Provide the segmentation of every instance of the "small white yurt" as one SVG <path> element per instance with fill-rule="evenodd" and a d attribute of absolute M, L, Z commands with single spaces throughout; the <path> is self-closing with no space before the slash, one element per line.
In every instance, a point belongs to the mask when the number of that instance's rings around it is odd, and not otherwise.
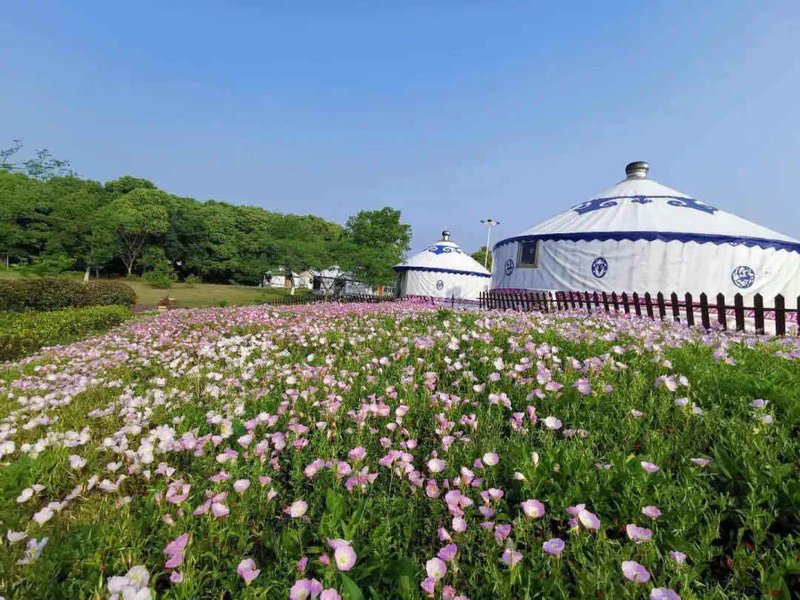
<path fill-rule="evenodd" d="M 400 274 L 399 291 L 400 296 L 414 296 L 434 298 L 453 298 L 467 300 L 477 300 L 480 293 L 488 289 L 490 277 L 489 271 L 467 254 L 451 239 L 449 231 L 443 231 L 441 240 L 393 268 Z"/>
<path fill-rule="evenodd" d="M 800 292 L 800 241 L 755 224 L 658 183 L 648 177 L 649 165 L 645 162 L 634 162 L 626 166 L 626 178 L 595 197 L 517 235 L 497 242 L 493 249 L 494 267 L 492 289 L 629 292 L 715 294 L 751 296 L 758 293 L 770 299 L 779 293 L 794 299 Z"/>

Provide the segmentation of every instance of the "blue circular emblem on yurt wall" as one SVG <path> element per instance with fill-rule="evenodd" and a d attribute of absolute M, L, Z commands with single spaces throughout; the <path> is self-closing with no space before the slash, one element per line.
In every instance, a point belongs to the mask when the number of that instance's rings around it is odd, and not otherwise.
<path fill-rule="evenodd" d="M 591 271 L 594 277 L 599 278 L 597 279 L 604 277 L 608 270 L 608 261 L 603 257 L 598 257 L 592 262 L 591 267 Z"/>
<path fill-rule="evenodd" d="M 504 272 L 506 276 L 510 276 L 514 271 L 515 267 L 514 260 L 510 258 L 505 262 L 504 267 Z"/>
<path fill-rule="evenodd" d="M 436 283 L 436 288 L 437 290 L 441 290 L 444 288 L 444 284 L 442 280 L 438 280 Z"/>
<path fill-rule="evenodd" d="M 748 266 L 742 265 L 736 267 L 731 273 L 731 280 L 736 286 L 742 289 L 746 289 L 752 286 L 755 280 L 755 271 Z"/>

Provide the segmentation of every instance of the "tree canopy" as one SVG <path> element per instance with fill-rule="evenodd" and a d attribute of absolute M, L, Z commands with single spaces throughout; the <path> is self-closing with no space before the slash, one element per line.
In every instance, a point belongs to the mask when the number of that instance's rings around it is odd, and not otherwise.
<path fill-rule="evenodd" d="M 206 282 L 257 284 L 266 271 L 299 271 L 338 265 L 373 285 L 391 283 L 395 277 L 391 267 L 400 261 L 410 242 L 410 226 L 401 222 L 400 211 L 389 208 L 361 212 L 350 217 L 344 227 L 316 216 L 283 214 L 252 206 L 235 205 L 215 200 L 199 201 L 166 193 L 147 179 L 125 176 L 103 184 L 76 176 L 66 161 L 53 158 L 47 150 L 39 150 L 32 159 L 18 160 L 21 144 L 17 140 L 11 148 L 0 151 L 0 255 L 7 264 L 64 265 L 66 269 L 101 270 L 108 274 L 143 274 L 149 269 L 172 269 L 178 277 L 199 276 Z"/>

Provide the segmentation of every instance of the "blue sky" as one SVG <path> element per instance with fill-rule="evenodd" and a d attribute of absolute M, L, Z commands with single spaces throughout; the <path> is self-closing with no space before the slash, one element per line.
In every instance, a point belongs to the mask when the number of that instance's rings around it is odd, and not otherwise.
<path fill-rule="evenodd" d="M 800 202 L 795 181 L 800 158 L 800 2 L 571 2 L 282 2 L 118 2 L 6 0 L 0 14 L 0 147 L 22 137 L 29 150 L 45 146 L 84 176 L 103 181 L 125 174 L 147 177 L 174 194 L 258 205 L 275 211 L 316 214 L 340 222 L 361 209 L 396 206 L 414 229 L 413 249 L 425 247 L 446 227 L 467 251 L 480 247 L 485 234 L 479 219 L 489 216 L 501 221 L 494 239 L 514 234 L 617 182 L 629 160 L 649 160 L 653 178 L 714 205 L 800 238 Z"/>

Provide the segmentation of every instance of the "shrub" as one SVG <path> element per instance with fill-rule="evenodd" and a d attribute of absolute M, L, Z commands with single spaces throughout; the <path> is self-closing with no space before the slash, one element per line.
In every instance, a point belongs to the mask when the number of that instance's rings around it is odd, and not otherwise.
<path fill-rule="evenodd" d="M 88 305 L 118 305 L 131 306 L 136 303 L 136 294 L 132 287 L 126 284 L 115 281 L 92 281 L 85 284 L 86 292 L 89 298 Z"/>
<path fill-rule="evenodd" d="M 11 312 L 0 313 L 0 362 L 13 360 L 35 352 L 43 347 L 68 343 L 87 336 L 103 332 L 131 317 L 130 309 L 122 306 L 95 306 L 46 312 L 17 313 Z"/>
<path fill-rule="evenodd" d="M 189 287 L 193 287 L 198 284 L 202 283 L 202 279 L 198 276 L 193 274 L 188 276 L 184 279 L 184 283 Z"/>
<path fill-rule="evenodd" d="M 22 311 L 27 310 L 47 311 L 94 305 L 105 305 L 120 304 L 129 306 L 135 303 L 136 296 L 133 289 L 122 283 L 110 281 L 97 281 L 86 284 L 75 280 L 62 278 L 32 278 L 26 279 L 0 281 L 0 310 Z"/>

